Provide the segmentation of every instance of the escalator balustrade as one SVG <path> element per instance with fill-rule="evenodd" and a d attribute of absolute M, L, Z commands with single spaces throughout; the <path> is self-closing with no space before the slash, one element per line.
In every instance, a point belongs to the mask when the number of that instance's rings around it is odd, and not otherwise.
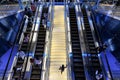
<path fill-rule="evenodd" d="M 45 44 L 46 30 L 43 25 L 42 23 L 42 19 L 44 19 L 44 13 L 48 14 L 48 7 L 44 7 L 42 13 L 41 19 L 40 26 L 38 34 L 37 43 L 35 52 L 34 57 L 36 58 L 37 57 L 42 58 L 43 56 Z M 32 68 L 30 80 L 41 80 L 41 75 L 42 67 L 42 63 L 40 66 L 32 65 Z"/>
<path fill-rule="evenodd" d="M 78 29 L 76 17 L 75 8 L 73 7 L 74 8 L 69 8 L 69 11 L 70 15 L 69 13 L 70 17 L 70 24 L 71 36 L 72 46 L 73 60 L 73 68 L 75 79 L 76 80 L 85 80 L 84 68 L 82 56 L 80 45 L 80 41 L 78 31 Z"/>

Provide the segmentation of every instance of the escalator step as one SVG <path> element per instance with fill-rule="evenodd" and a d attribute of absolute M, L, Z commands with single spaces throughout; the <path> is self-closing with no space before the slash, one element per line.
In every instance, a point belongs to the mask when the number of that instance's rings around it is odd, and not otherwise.
<path fill-rule="evenodd" d="M 70 22 L 70 25 L 73 26 L 77 26 L 77 23 Z"/>
<path fill-rule="evenodd" d="M 23 48 L 25 47 L 22 47 L 21 50 L 22 51 L 26 52 L 27 51 L 27 47 Z"/>
<path fill-rule="evenodd" d="M 88 30 L 87 29 L 86 34 L 92 34 L 90 30 Z"/>
<path fill-rule="evenodd" d="M 34 70 L 33 69 L 32 74 L 39 74 L 42 73 L 38 70 Z"/>
<path fill-rule="evenodd" d="M 73 62 L 74 62 L 77 63 L 75 62 L 81 63 L 84 61 L 81 59 L 74 59 Z"/>
<path fill-rule="evenodd" d="M 85 80 L 85 76 L 83 72 L 82 74 L 75 74 L 75 80 Z"/>
<path fill-rule="evenodd" d="M 86 37 L 88 41 L 89 40 L 93 40 L 93 38 L 91 37 Z"/>
<path fill-rule="evenodd" d="M 37 56 L 39 54 L 37 53 L 41 54 L 45 51 L 43 50 L 36 50 L 35 52 Z"/>
<path fill-rule="evenodd" d="M 24 62 L 24 60 L 17 60 L 17 64 L 23 64 Z"/>
<path fill-rule="evenodd" d="M 77 59 L 81 59 L 82 57 L 80 54 L 78 55 L 73 55 L 73 58 Z"/>
<path fill-rule="evenodd" d="M 95 51 L 91 50 L 90 53 L 94 54 L 92 53 L 96 54 L 98 53 L 94 50 Z"/>
<path fill-rule="evenodd" d="M 47 33 L 42 32 L 44 33 L 38 33 L 38 35 L 45 35 Z"/>
<path fill-rule="evenodd" d="M 87 37 L 92 37 L 92 34 L 86 34 Z"/>
<path fill-rule="evenodd" d="M 71 35 L 74 34 L 78 34 L 78 31 L 71 31 Z"/>
<path fill-rule="evenodd" d="M 81 52 L 79 51 L 73 51 L 74 54 L 81 54 Z"/>
<path fill-rule="evenodd" d="M 82 49 L 78 46 L 79 47 L 72 47 L 73 50 L 80 50 Z"/>
<path fill-rule="evenodd" d="M 95 47 L 94 43 L 91 43 L 87 44 L 91 47 L 94 47 L 95 49 Z"/>
<path fill-rule="evenodd" d="M 17 62 L 16 67 L 19 68 L 20 68 L 22 64 L 18 64 Z"/>
<path fill-rule="evenodd" d="M 83 64 L 77 63 L 76 62 L 73 66 L 75 67 L 73 68 L 79 67 L 83 67 Z"/>
<path fill-rule="evenodd" d="M 27 45 L 24 41 L 22 44 L 22 47 L 27 47 L 28 43 Z"/>
<path fill-rule="evenodd" d="M 79 42 L 78 44 L 72 42 L 72 46 L 76 47 L 80 47 L 80 46 Z"/>
<path fill-rule="evenodd" d="M 30 80 L 40 80 L 40 74 L 36 75 L 31 75 L 31 76 Z"/>
<path fill-rule="evenodd" d="M 79 37 L 71 37 L 72 40 L 79 40 Z"/>
<path fill-rule="evenodd" d="M 35 50 L 35 56 L 36 56 L 40 57 L 38 56 L 43 57 L 43 51 L 41 52 L 36 52 Z"/>
<path fill-rule="evenodd" d="M 84 69 L 79 69 L 81 68 L 77 67 L 73 70 L 77 72 L 79 72 L 77 71 L 84 72 Z"/>
<path fill-rule="evenodd" d="M 45 40 L 46 39 L 41 39 L 39 37 L 37 42 L 44 42 Z"/>
<path fill-rule="evenodd" d="M 37 45 L 36 48 L 38 49 L 39 48 L 43 49 L 44 47 L 44 45 Z"/>
<path fill-rule="evenodd" d="M 91 47 L 89 46 L 90 51 L 91 50 L 95 50 L 95 47 Z"/>
<path fill-rule="evenodd" d="M 38 36 L 38 38 L 40 38 L 44 39 L 45 38 L 44 34 L 43 36 Z"/>
<path fill-rule="evenodd" d="M 78 28 L 75 27 L 71 28 L 71 31 L 77 31 L 77 29 Z M 73 35 L 75 34 L 70 34 Z"/>
<path fill-rule="evenodd" d="M 72 41 L 72 44 L 79 44 L 79 41 Z"/>
<path fill-rule="evenodd" d="M 92 40 L 86 40 L 90 43 L 94 43 L 94 41 Z"/>

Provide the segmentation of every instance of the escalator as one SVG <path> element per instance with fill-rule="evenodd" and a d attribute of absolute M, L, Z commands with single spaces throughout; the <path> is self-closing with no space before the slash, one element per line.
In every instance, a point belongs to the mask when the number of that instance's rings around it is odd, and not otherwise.
<path fill-rule="evenodd" d="M 75 10 L 75 7 L 70 7 L 72 8 L 69 8 L 70 23 L 71 37 L 72 46 L 73 60 L 73 66 L 72 64 L 73 68 L 74 76 L 75 80 L 85 80 L 85 74 L 83 62 L 81 50 L 80 44 L 80 40 L 78 30 L 77 22 Z"/>
<path fill-rule="evenodd" d="M 25 52 L 26 53 L 27 53 L 29 45 L 29 40 L 28 42 L 24 42 L 25 36 L 21 45 L 20 50 Z M 23 61 L 21 58 L 18 58 L 16 64 L 16 66 L 14 67 L 19 68 L 23 67 L 25 61 L 25 57 Z M 26 29 L 26 33 L 25 31 L 24 36 L 30 35 L 31 34 L 32 26 L 33 25 L 30 26 L 29 24 Z M 21 73 L 22 75 L 22 72 L 19 72 L 17 71 L 13 73 L 13 78 L 17 78 L 21 76 L 22 77 Z M 30 24 L 30 22 L 27 23 Z"/>
<path fill-rule="evenodd" d="M 34 57 L 37 57 L 42 58 L 44 53 L 45 41 L 46 34 L 46 30 L 42 24 L 42 19 L 44 19 L 44 13 L 48 14 L 48 7 L 44 7 L 42 11 L 41 22 L 40 21 L 40 26 L 38 34 L 37 43 L 35 52 Z M 42 69 L 41 70 L 42 65 L 42 63 L 40 66 L 32 65 L 32 68 L 30 80 L 40 80 L 41 79 L 41 75 Z"/>
<path fill-rule="evenodd" d="M 92 80 L 96 80 L 95 77 L 95 73 L 97 69 L 99 72 L 103 72 L 102 71 L 99 60 L 96 48 L 95 46 L 93 37 L 90 26 L 88 19 L 86 10 L 84 9 L 86 8 L 82 8 L 83 18 L 84 22 L 85 32 L 84 30 L 85 41 L 87 45 L 85 46 L 87 46 L 87 50 L 90 55 L 89 58 L 89 62 L 90 60 L 89 65 L 89 72 L 91 76 Z M 105 80 L 103 78 L 100 80 Z"/>

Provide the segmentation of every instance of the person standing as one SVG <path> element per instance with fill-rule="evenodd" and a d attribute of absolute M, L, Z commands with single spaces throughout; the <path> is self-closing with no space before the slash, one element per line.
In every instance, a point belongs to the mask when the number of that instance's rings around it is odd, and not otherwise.
<path fill-rule="evenodd" d="M 34 3 L 31 3 L 31 9 L 33 13 L 33 15 L 35 15 L 36 9 L 36 7 Z"/>
<path fill-rule="evenodd" d="M 36 57 L 35 60 L 35 66 L 40 66 L 41 69 L 42 59 L 43 58 L 40 58 Z"/>
<path fill-rule="evenodd" d="M 24 51 L 19 50 L 17 54 L 18 58 L 19 59 L 20 59 L 24 60 L 25 56 L 25 55 Z"/>
<path fill-rule="evenodd" d="M 95 75 L 96 75 L 96 79 L 99 80 L 103 78 L 103 76 L 101 72 L 100 74 L 98 70 L 96 70 Z"/>
<path fill-rule="evenodd" d="M 25 36 L 24 41 L 26 43 L 28 43 L 30 38 L 30 34 L 27 34 L 27 36 Z"/>

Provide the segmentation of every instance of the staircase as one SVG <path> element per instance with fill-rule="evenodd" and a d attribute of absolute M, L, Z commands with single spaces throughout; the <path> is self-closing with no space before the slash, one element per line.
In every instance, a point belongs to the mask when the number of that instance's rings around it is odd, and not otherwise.
<path fill-rule="evenodd" d="M 55 6 L 54 9 L 54 25 L 52 33 L 52 38 L 51 47 L 50 62 L 49 78 L 49 80 L 67 80 L 67 69 L 65 69 L 65 70 L 61 75 L 61 70 L 60 72 L 59 68 L 62 64 L 66 65 L 66 42 L 65 33 L 64 18 L 64 6 Z"/>

